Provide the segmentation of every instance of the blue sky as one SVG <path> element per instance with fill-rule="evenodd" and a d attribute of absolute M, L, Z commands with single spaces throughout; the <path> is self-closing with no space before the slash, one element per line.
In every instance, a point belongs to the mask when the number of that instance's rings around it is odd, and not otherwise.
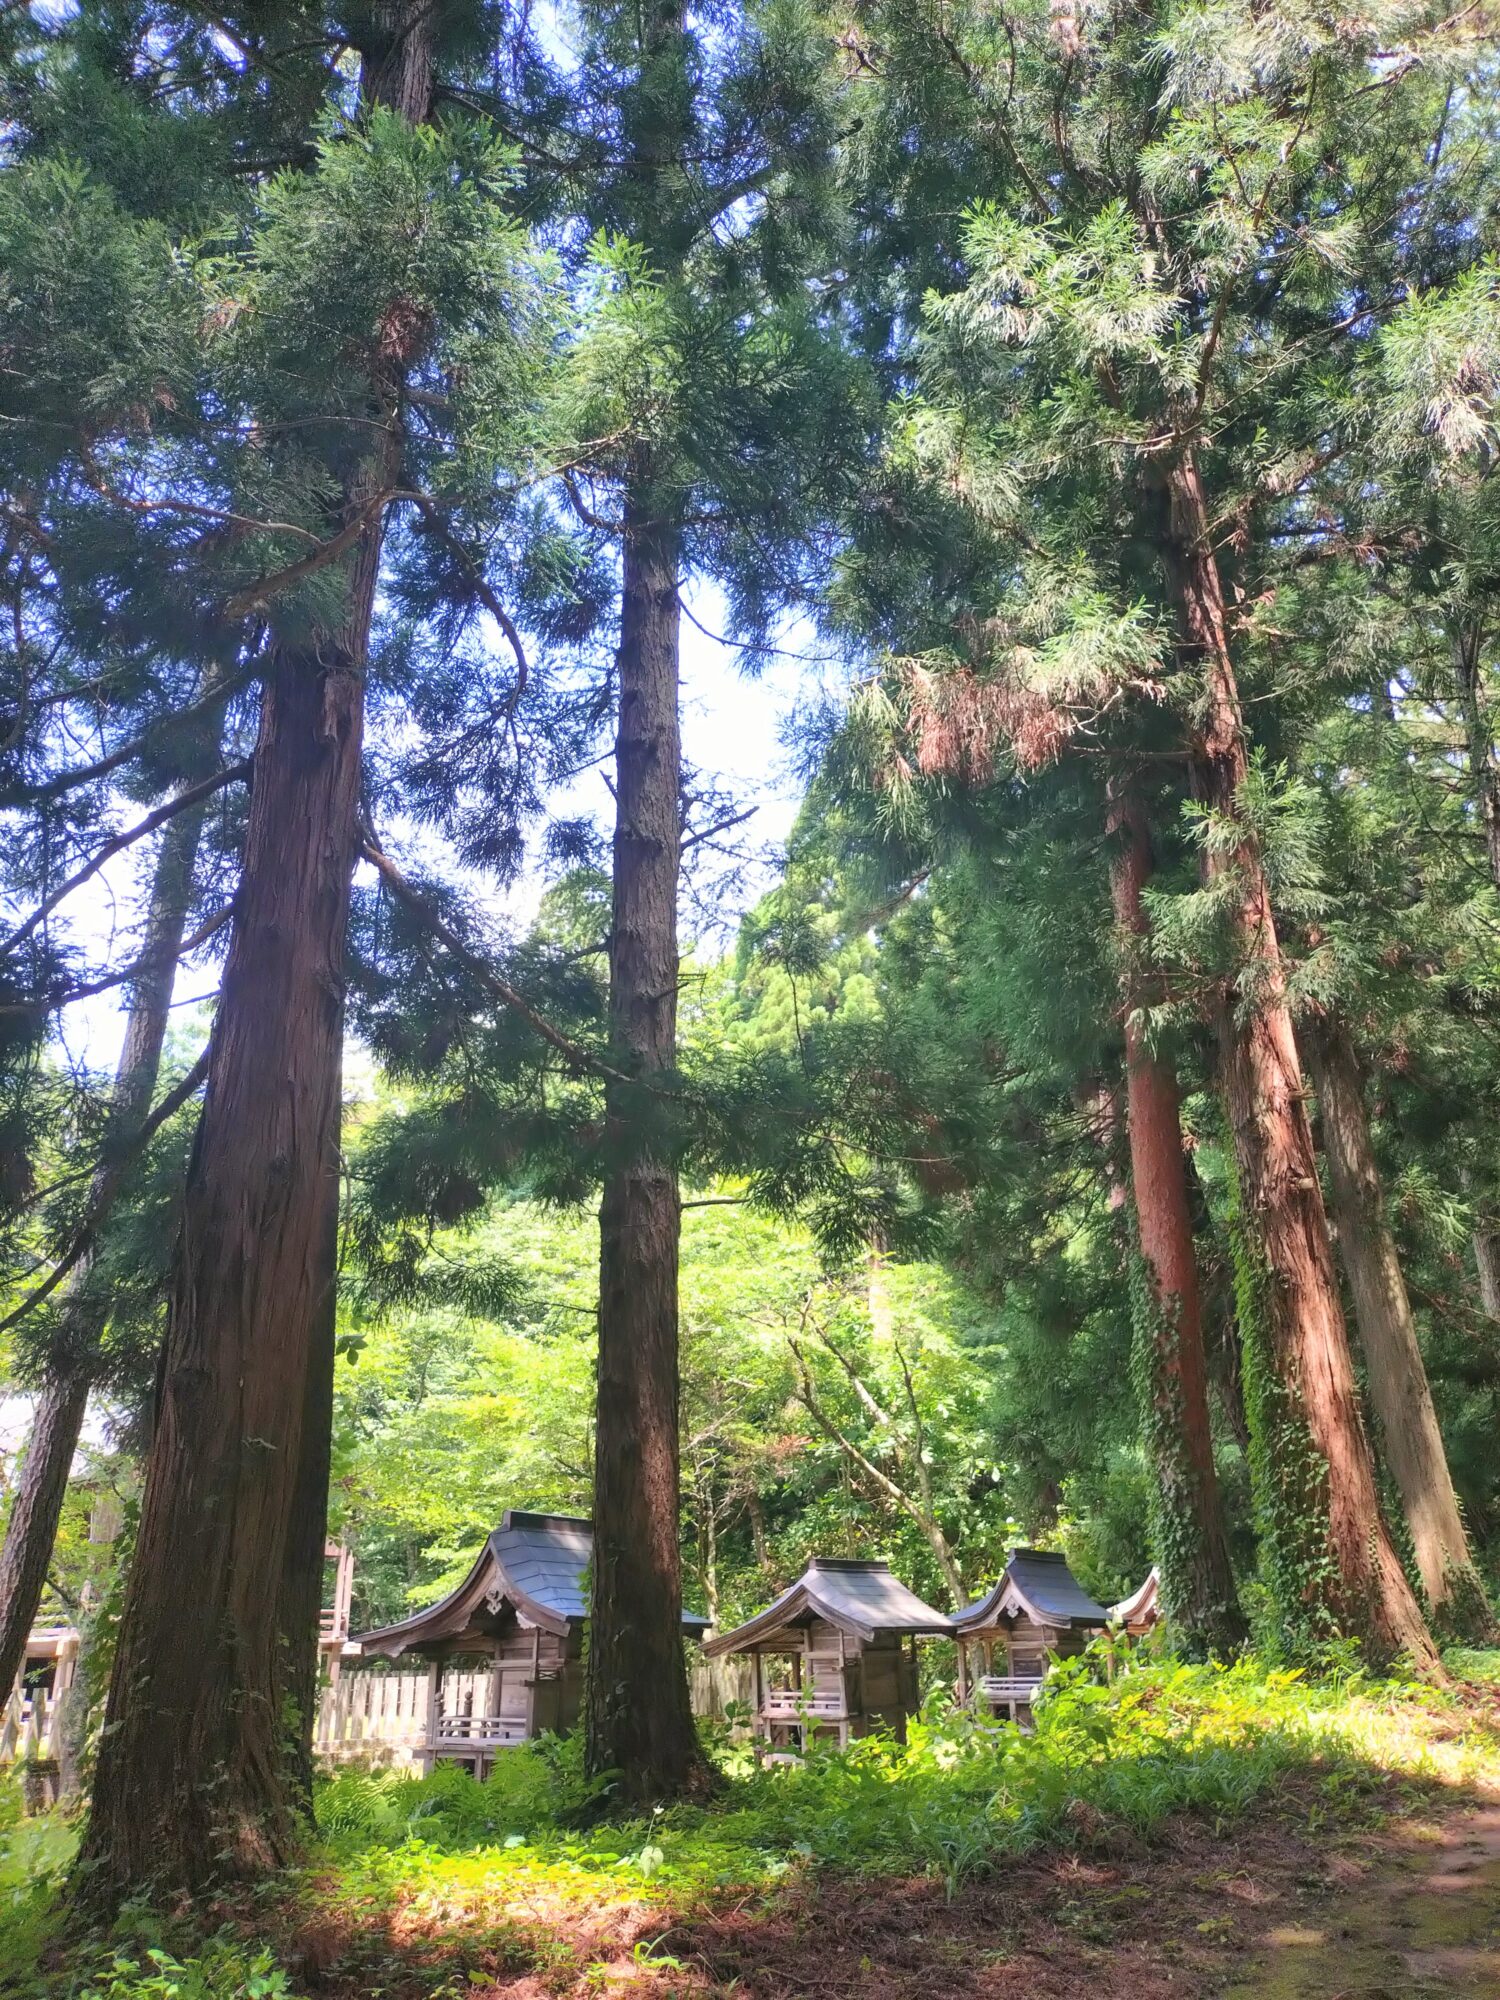
<path fill-rule="evenodd" d="M 683 744 L 688 762 L 733 794 L 740 809 L 757 808 L 740 836 L 764 857 L 727 891 L 717 912 L 721 938 L 775 877 L 775 859 L 794 821 L 801 791 L 782 737 L 798 703 L 816 701 L 842 684 L 842 670 L 807 628 L 793 628 L 765 673 L 754 680 L 739 671 L 740 649 L 707 636 L 725 630 L 726 610 L 714 589 L 695 589 L 687 599 L 692 616 L 683 620 L 681 647 Z M 94 960 L 109 956 L 112 930 L 127 921 L 134 902 L 137 871 L 150 856 L 124 855 L 65 910 L 74 937 Z M 70 1059 L 102 1070 L 114 1065 L 123 1031 L 119 989 L 66 1009 L 62 1033 Z M 613 806 L 605 780 L 608 764 L 580 779 L 567 810 L 591 814 L 605 831 L 612 823 Z M 546 874 L 534 868 L 499 903 L 513 922 L 525 924 L 547 884 Z M 174 1005 L 184 1011 L 214 988 L 214 971 L 186 966 L 179 976 Z"/>

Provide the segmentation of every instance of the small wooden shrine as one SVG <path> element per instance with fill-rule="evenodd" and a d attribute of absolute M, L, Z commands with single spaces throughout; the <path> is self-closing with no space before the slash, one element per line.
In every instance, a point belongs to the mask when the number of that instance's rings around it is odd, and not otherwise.
<path fill-rule="evenodd" d="M 987 1595 L 953 1617 L 959 1640 L 959 1698 L 973 1698 L 1016 1721 L 1029 1720 L 1032 1699 L 1045 1673 L 1049 1654 L 1065 1656 L 1082 1651 L 1090 1637 L 1105 1630 L 1111 1615 L 1084 1592 L 1061 1553 L 1022 1548 L 1014 1550 L 999 1581 Z"/>
<path fill-rule="evenodd" d="M 1142 1637 L 1157 1623 L 1161 1615 L 1159 1596 L 1159 1570 L 1153 1566 L 1143 1583 L 1131 1594 L 1109 1608 L 1109 1621 L 1112 1626 L 1123 1629 L 1131 1639 Z"/>
<path fill-rule="evenodd" d="M 850 1739 L 884 1727 L 904 1741 L 907 1719 L 919 1702 L 916 1642 L 919 1636 L 954 1636 L 953 1620 L 918 1599 L 882 1561 L 814 1558 L 802 1576 L 756 1617 L 705 1642 L 706 1656 L 749 1655 L 754 1663 L 754 1715 L 756 1734 L 775 1751 L 796 1755 L 812 1737 L 846 1746 Z"/>
<path fill-rule="evenodd" d="M 486 1776 L 498 1751 L 545 1733 L 569 1729 L 580 1716 L 583 1690 L 583 1635 L 587 1612 L 585 1576 L 592 1558 L 592 1527 L 586 1518 L 508 1510 L 488 1540 L 466 1579 L 441 1602 L 395 1625 L 359 1636 L 360 1657 L 395 1660 L 409 1653 L 429 1660 L 426 1728 L 418 1759 L 425 1773 L 437 1762 L 455 1762 Z M 443 1712 L 443 1667 L 457 1658 L 478 1656 L 488 1670 L 465 1680 L 458 1712 Z M 708 1621 L 685 1611 L 682 1625 L 691 1636 L 702 1636 Z"/>

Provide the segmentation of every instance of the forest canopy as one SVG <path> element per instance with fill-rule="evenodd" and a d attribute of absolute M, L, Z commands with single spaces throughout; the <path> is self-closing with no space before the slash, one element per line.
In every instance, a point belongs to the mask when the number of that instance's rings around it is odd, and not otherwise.
<path fill-rule="evenodd" d="M 307 1851 L 327 1538 L 352 1549 L 355 1628 L 391 1627 L 460 1584 L 508 1508 L 592 1520 L 578 1772 L 631 1812 L 711 1797 L 720 1778 L 692 1707 L 683 1612 L 731 1629 L 821 1558 L 881 1558 L 943 1618 L 986 1595 L 1018 1544 L 1061 1553 L 1101 1608 L 1158 1574 L 1165 1646 L 1182 1659 L 1449 1681 L 1444 1650 L 1494 1641 L 1500 1550 L 1500 167 L 1493 12 L 1380 0 L 1350 14 L 1232 0 L 737 0 L 731 5 L 296 0 L 211 11 L 173 0 L 11 7 L 0 27 L 0 1358 L 19 1437 L 4 1463 L 0 1688 L 12 1688 L 39 1620 L 83 1633 L 88 1813 L 75 1882 L 91 1908 L 277 1873 Z M 766 839 L 771 774 L 746 772 L 732 717 L 752 713 L 798 795 Z"/>

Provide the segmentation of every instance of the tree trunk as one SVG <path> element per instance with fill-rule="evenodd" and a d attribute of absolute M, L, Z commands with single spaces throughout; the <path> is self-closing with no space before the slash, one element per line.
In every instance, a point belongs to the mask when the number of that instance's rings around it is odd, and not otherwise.
<path fill-rule="evenodd" d="M 93 1372 L 78 1360 L 70 1365 L 49 1369 L 42 1382 L 0 1553 L 0 1688 L 7 1699 L 21 1670 L 27 1639 L 36 1617 L 54 1547 L 71 1465 L 79 1441 Z"/>
<path fill-rule="evenodd" d="M 1136 1016 L 1148 998 L 1128 961 L 1123 986 L 1128 1131 L 1133 1201 L 1143 1269 L 1139 1275 L 1144 1295 L 1136 1301 L 1135 1362 L 1145 1440 L 1157 1485 L 1155 1548 L 1167 1609 L 1192 1640 L 1212 1655 L 1238 1651 L 1249 1634 L 1235 1590 L 1213 1450 L 1198 1272 L 1189 1205 L 1177 1076 L 1171 1063 L 1151 1051 Z M 1154 866 L 1149 830 L 1140 799 L 1123 790 L 1110 800 L 1111 876 L 1116 919 L 1130 952 L 1150 930 L 1142 893 Z"/>
<path fill-rule="evenodd" d="M 288 1719 L 289 1783 L 295 1808 L 311 1822 L 314 1774 L 312 1748 L 320 1682 L 320 1637 L 332 1444 L 337 1307 L 337 1242 L 340 1184 L 335 1170 L 324 1183 L 323 1295 L 312 1326 L 297 1481 L 282 1568 L 279 1659 L 283 1689 L 282 1712 Z M 341 1095 L 341 1076 L 335 1079 L 336 1102 Z"/>
<path fill-rule="evenodd" d="M 653 1112 L 637 1091 L 612 1081 L 605 1090 L 610 1156 L 600 1208 L 600 1283 L 593 1552 L 586 1715 L 586 1761 L 591 1773 L 618 1772 L 622 1795 L 638 1803 L 700 1787 L 707 1778 L 690 1709 L 681 1624 L 678 1337 L 679 1196 L 674 1171 L 653 1156 L 649 1136 Z M 679 613 L 676 591 L 677 531 L 664 523 L 648 465 L 639 462 L 627 486 L 625 500 L 609 1017 L 613 1061 L 646 1084 L 674 1066 L 678 971 L 676 908 L 680 854 Z"/>
<path fill-rule="evenodd" d="M 352 549 L 343 627 L 305 640 L 277 639 L 264 683 L 249 824 L 232 940 L 214 1025 L 204 1107 L 189 1173 L 136 1554 L 125 1601 L 82 1868 L 88 1895 L 105 1905 L 143 1886 L 191 1892 L 217 1876 L 254 1875 L 284 1863 L 296 1849 L 318 1621 L 288 1650 L 287 1613 L 308 1603 L 311 1564 L 321 1573 L 326 1470 L 326 1366 L 331 1325 L 347 914 L 357 837 L 366 657 L 381 555 L 382 516 L 371 500 L 397 483 L 401 459 L 399 380 L 414 356 L 394 322 L 369 407 L 377 444 L 350 469 L 334 529 L 362 515 L 366 524 Z M 409 0 L 377 10 L 362 68 L 362 97 L 420 121 L 431 112 L 431 11 Z M 285 1708 L 302 1693 L 290 1741 Z"/>
<path fill-rule="evenodd" d="M 91 1254 L 84 1255 L 67 1281 L 68 1295 L 41 1386 L 17 1490 L 0 1548 L 0 1689 L 9 1691 L 20 1669 L 54 1549 L 69 1474 L 81 1433 L 89 1394 L 96 1378 L 106 1315 L 104 1305 L 86 1296 Z M 179 951 L 192 898 L 195 864 L 205 808 L 200 806 L 167 821 L 158 851 L 142 936 L 143 969 L 131 984 L 127 1024 L 101 1150 L 90 1191 L 90 1208 L 97 1211 L 109 1200 L 120 1177 L 117 1152 L 147 1118 L 158 1075 Z"/>
<path fill-rule="evenodd" d="M 1471 774 L 1485 840 L 1487 862 L 1495 886 L 1500 890 L 1500 763 L 1496 759 L 1495 730 L 1486 713 L 1483 689 L 1483 632 L 1478 620 L 1457 621 L 1451 634 L 1451 649 L 1465 732 Z M 1473 1239 L 1482 1308 L 1491 1319 L 1500 1320 L 1500 1230 L 1482 1226 L 1475 1230 Z"/>
<path fill-rule="evenodd" d="M 1481 1227 L 1475 1230 L 1473 1238 L 1481 1303 L 1484 1312 L 1493 1320 L 1500 1321 L 1500 1232 L 1488 1227 Z"/>
<path fill-rule="evenodd" d="M 1430 1610 L 1439 1624 L 1459 1635 L 1481 1637 L 1491 1626 L 1490 1613 L 1456 1501 L 1409 1299 L 1385 1209 L 1369 1126 L 1359 1062 L 1343 1023 L 1332 1015 L 1310 1025 L 1305 1039 L 1321 1112 L 1321 1129 L 1339 1241 L 1366 1360 L 1370 1396 L 1410 1530 L 1413 1549 Z"/>
<path fill-rule="evenodd" d="M 1483 689 L 1482 630 L 1476 619 L 1457 624 L 1452 637 L 1452 655 L 1465 728 L 1471 772 L 1484 835 L 1488 865 L 1496 887 L 1500 889 L 1500 767 L 1496 758 L 1494 726 L 1487 715 Z"/>
<path fill-rule="evenodd" d="M 106 1898 L 149 1884 L 193 1890 L 217 1872 L 250 1873 L 287 1861 L 295 1844 L 281 1706 L 279 1586 L 298 1487 L 313 1337 L 329 1286 L 324 1215 L 336 1162 L 345 926 L 355 845 L 363 697 L 362 658 L 377 551 L 367 545 L 347 642 L 318 650 L 278 647 L 265 684 L 249 824 L 233 934 L 212 1036 L 206 1097 L 189 1173 L 135 1559 L 125 1600 L 84 1857 Z"/>
<path fill-rule="evenodd" d="M 1185 652 L 1204 672 L 1204 706 L 1193 754 L 1194 789 L 1222 823 L 1242 829 L 1233 847 L 1218 841 L 1204 847 L 1205 876 L 1228 892 L 1240 967 L 1218 997 L 1218 1030 L 1223 1091 L 1234 1144 L 1247 1264 L 1242 1283 L 1242 1335 L 1265 1349 L 1254 1370 L 1260 1414 L 1257 1454 L 1264 1541 L 1280 1613 L 1315 1634 L 1321 1630 L 1353 1636 L 1380 1662 L 1406 1651 L 1419 1672 L 1440 1678 L 1440 1662 L 1381 1515 L 1373 1460 L 1363 1427 L 1321 1192 L 1270 895 L 1257 839 L 1242 817 L 1248 755 L 1220 580 L 1200 475 L 1190 449 L 1168 470 L 1169 527 L 1166 552 L 1179 606 Z"/>
<path fill-rule="evenodd" d="M 745 1503 L 756 1564 L 764 1581 L 774 1583 L 777 1572 L 768 1537 L 763 1506 L 759 1493 L 752 1487 L 746 1494 Z"/>

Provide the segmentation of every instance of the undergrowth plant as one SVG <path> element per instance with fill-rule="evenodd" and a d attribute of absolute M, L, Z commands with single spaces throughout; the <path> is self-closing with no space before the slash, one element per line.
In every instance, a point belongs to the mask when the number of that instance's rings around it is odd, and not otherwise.
<path fill-rule="evenodd" d="M 911 1726 L 904 1746 L 885 1733 L 864 1737 L 844 1751 L 816 1748 L 798 1766 L 760 1766 L 744 1743 L 716 1743 L 725 1784 L 711 1806 L 682 1806 L 641 1819 L 582 1818 L 600 1811 L 570 1745 L 546 1742 L 509 1751 L 485 1784 L 451 1768 L 424 1779 L 343 1772 L 320 1794 L 319 1819 L 326 1841 L 359 1874 L 413 1871 L 433 1879 L 450 1874 L 459 1855 L 481 1863 L 485 1877 L 540 1874 L 586 1892 L 602 1875 L 673 1896 L 726 1884 L 773 1880 L 798 1866 L 827 1865 L 868 1872 L 932 1872 L 953 1887 L 1004 1859 L 1046 1845 L 1074 1846 L 1112 1837 L 1147 1838 L 1173 1813 L 1198 1809 L 1231 1820 L 1299 1766 L 1373 1768 L 1384 1752 L 1404 1767 L 1422 1756 L 1419 1720 L 1432 1698 L 1402 1680 L 1372 1681 L 1350 1655 L 1328 1654 L 1318 1680 L 1248 1659 L 1223 1667 L 1141 1656 L 1120 1668 L 1106 1641 L 1077 1659 L 1056 1663 L 1036 1707 L 1033 1734 L 981 1717 L 936 1694 Z"/>
<path fill-rule="evenodd" d="M 393 1909 L 431 1912 L 440 1926 L 520 1965 L 545 1963 L 565 1912 L 628 1900 L 680 1915 L 728 1890 L 765 1889 L 822 1867 L 870 1875 L 928 1873 L 954 1892 L 1012 1858 L 1047 1847 L 1132 1852 L 1183 1811 L 1227 1826 L 1298 1777 L 1297 1813 L 1325 1825 L 1369 1813 L 1389 1773 L 1454 1782 L 1500 1775 L 1500 1731 L 1488 1712 L 1404 1680 L 1369 1678 L 1350 1653 L 1325 1653 L 1317 1678 L 1247 1657 L 1230 1665 L 1190 1664 L 1146 1649 L 1121 1658 L 1106 1640 L 1079 1658 L 1055 1663 L 1036 1704 L 1032 1734 L 932 1696 L 903 1744 L 875 1734 L 843 1750 L 815 1748 L 799 1766 L 761 1766 L 744 1740 L 709 1731 L 723 1786 L 712 1803 L 612 1817 L 607 1787 L 585 1781 L 578 1742 L 549 1738 L 505 1752 L 485 1783 L 450 1765 L 428 1775 L 342 1769 L 319 1785 L 316 1865 L 284 1884 L 287 1908 L 336 1910 L 343 1929 L 380 1936 Z M 206 1942 L 134 1908 L 121 1928 L 67 1954 L 65 1971 L 36 1974 L 73 1843 L 73 1829 L 57 1815 L 26 1822 L 7 1793 L 0 1796 L 0 1990 L 48 2000 L 294 2000 L 296 1990 L 263 1942 L 223 1930 Z M 1500 1678 L 1500 1654 L 1449 1656 L 1466 1681 Z"/>

